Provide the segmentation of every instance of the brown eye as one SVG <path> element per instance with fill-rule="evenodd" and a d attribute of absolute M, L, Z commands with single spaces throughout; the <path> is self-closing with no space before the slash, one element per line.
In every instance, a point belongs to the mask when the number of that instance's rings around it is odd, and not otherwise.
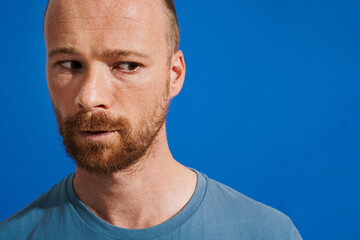
<path fill-rule="evenodd" d="M 64 61 L 60 63 L 61 66 L 66 69 L 73 70 L 82 68 L 82 64 L 80 62 L 76 61 Z"/>
<path fill-rule="evenodd" d="M 131 72 L 136 70 L 140 65 L 140 64 L 133 62 L 124 62 L 119 64 L 114 68 L 116 68 L 126 72 Z"/>

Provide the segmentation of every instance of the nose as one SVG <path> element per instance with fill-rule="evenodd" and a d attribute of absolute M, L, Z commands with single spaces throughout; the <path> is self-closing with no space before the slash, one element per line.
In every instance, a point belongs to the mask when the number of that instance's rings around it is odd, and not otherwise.
<path fill-rule="evenodd" d="M 111 95 L 112 97 L 111 91 L 108 87 L 108 85 L 105 72 L 99 67 L 92 67 L 86 70 L 81 78 L 79 88 L 76 95 L 75 102 L 76 105 L 79 110 L 92 111 L 98 109 L 107 109 L 110 107 L 112 100 Z"/>

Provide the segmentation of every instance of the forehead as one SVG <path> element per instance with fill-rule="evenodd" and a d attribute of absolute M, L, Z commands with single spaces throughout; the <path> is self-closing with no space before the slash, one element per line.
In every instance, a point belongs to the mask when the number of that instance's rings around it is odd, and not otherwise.
<path fill-rule="evenodd" d="M 47 47 L 66 44 L 75 45 L 84 45 L 84 43 L 102 43 L 103 46 L 109 45 L 108 47 L 119 44 L 123 47 L 131 48 L 135 47 L 140 48 L 149 45 L 153 45 L 166 40 L 166 19 L 162 0 L 66 0 L 51 0 L 46 16 L 45 23 L 45 39 Z"/>

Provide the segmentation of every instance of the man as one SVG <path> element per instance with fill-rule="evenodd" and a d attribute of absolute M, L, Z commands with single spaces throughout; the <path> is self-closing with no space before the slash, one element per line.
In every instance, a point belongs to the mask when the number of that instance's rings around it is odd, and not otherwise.
<path fill-rule="evenodd" d="M 170 99 L 176 96 L 181 90 L 185 75 L 184 55 L 178 50 L 179 34 L 175 10 L 172 0 L 51 0 L 48 5 L 44 24 L 45 40 L 47 51 L 47 80 L 61 135 L 67 152 L 76 162 L 76 172 L 67 177 L 30 205 L 0 224 L 0 239 L 302 239 L 288 217 L 271 208 L 258 203 L 194 170 L 185 167 L 173 159 L 168 147 L 165 125 L 165 119 Z"/>

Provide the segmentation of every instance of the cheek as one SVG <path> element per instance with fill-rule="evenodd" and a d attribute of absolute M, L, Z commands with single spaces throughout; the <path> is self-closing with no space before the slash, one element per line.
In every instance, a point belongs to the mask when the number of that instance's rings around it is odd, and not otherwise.
<path fill-rule="evenodd" d="M 51 99 L 54 106 L 60 112 L 62 116 L 65 116 L 73 114 L 75 107 L 74 102 L 75 102 L 74 98 L 75 94 L 75 88 L 71 87 L 67 84 L 64 85 L 62 81 L 54 81 L 54 79 L 48 77 L 48 87 Z"/>
<path fill-rule="evenodd" d="M 132 107 L 136 106 L 137 114 L 144 116 L 148 116 L 154 112 L 154 111 L 159 105 L 162 101 L 164 96 L 164 92 L 166 92 L 166 87 L 168 87 L 167 82 L 169 78 L 165 76 L 157 76 L 157 79 L 152 79 L 155 81 L 143 85 L 139 88 L 132 92 L 133 99 L 132 103 L 133 105 Z"/>
<path fill-rule="evenodd" d="M 165 88 L 165 82 L 164 76 L 157 74 L 148 74 L 145 76 L 139 76 L 139 83 L 125 84 L 117 87 L 115 99 L 121 112 L 123 112 L 127 117 L 132 119 L 134 122 L 138 123 L 151 114 L 158 105 L 159 100 L 162 95 Z"/>

